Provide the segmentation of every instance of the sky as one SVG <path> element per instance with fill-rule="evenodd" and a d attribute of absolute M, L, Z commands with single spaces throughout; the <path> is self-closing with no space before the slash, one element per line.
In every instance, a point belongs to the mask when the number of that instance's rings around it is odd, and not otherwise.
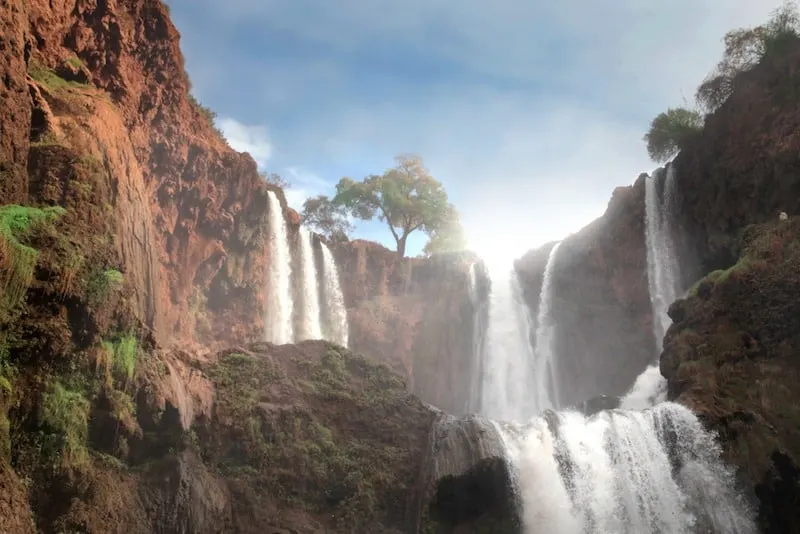
<path fill-rule="evenodd" d="M 390 168 L 397 153 L 417 153 L 444 187 L 460 212 L 470 246 L 488 261 L 509 262 L 530 249 L 573 233 L 603 213 L 615 187 L 632 183 L 640 173 L 657 167 L 648 158 L 642 137 L 654 116 L 672 106 L 692 104 L 695 88 L 721 58 L 723 35 L 730 29 L 763 23 L 780 0 L 673 0 L 669 3 L 644 0 L 493 0 L 225 0 L 168 0 L 181 42 L 195 97 L 218 113 L 218 124 L 234 149 L 249 152 L 264 170 L 278 173 L 294 185 L 286 191 L 289 204 L 299 211 L 306 196 L 332 193 L 340 177 L 361 178 Z M 355 236 L 395 245 L 382 222 L 360 223 Z M 427 239 L 422 234 L 409 239 L 409 255 L 418 254 Z"/>

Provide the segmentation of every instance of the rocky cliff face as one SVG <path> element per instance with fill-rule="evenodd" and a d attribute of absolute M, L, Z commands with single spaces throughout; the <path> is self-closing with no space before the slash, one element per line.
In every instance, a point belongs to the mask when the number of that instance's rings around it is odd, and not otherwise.
<path fill-rule="evenodd" d="M 131 283 L 135 313 L 161 341 L 214 343 L 228 339 L 256 338 L 261 329 L 255 310 L 263 307 L 260 283 L 264 276 L 263 231 L 266 207 L 266 184 L 259 178 L 252 158 L 232 151 L 215 131 L 205 111 L 188 96 L 189 81 L 183 69 L 178 33 L 168 18 L 166 7 L 159 0 L 133 0 L 114 3 L 26 2 L 11 0 L 2 3 L 3 55 L 0 65 L 4 81 L 0 165 L 4 201 L 62 203 L 65 194 L 51 183 L 60 180 L 65 186 L 80 162 L 93 161 L 99 186 L 109 191 L 104 200 L 121 268 Z"/>
<path fill-rule="evenodd" d="M 335 251 L 341 274 L 343 291 L 350 321 L 350 344 L 352 349 L 380 359 L 405 376 L 410 389 L 424 400 L 450 413 L 460 414 L 466 411 L 470 379 L 477 371 L 472 356 L 472 344 L 476 304 L 470 297 L 470 270 L 472 264 L 481 260 L 469 253 L 421 258 L 398 259 L 395 253 L 376 243 L 358 240 L 338 247 Z"/>
<path fill-rule="evenodd" d="M 553 317 L 557 325 L 555 348 L 557 352 L 562 395 L 560 401 L 561 406 L 573 405 L 600 395 L 620 395 L 625 393 L 635 379 L 656 356 L 656 348 L 651 326 L 652 316 L 648 291 L 645 234 L 644 176 L 632 186 L 616 188 L 605 215 L 577 233 L 565 239 L 557 252 L 552 281 L 555 299 L 552 305 Z M 523 289 L 525 300 L 535 316 L 538 310 L 543 274 L 552 244 L 522 256 L 515 264 Z"/>
<path fill-rule="evenodd" d="M 797 384 L 800 379 L 800 220 L 796 217 L 785 223 L 773 222 L 747 228 L 741 243 L 742 254 L 737 263 L 725 270 L 714 271 L 695 285 L 685 300 L 679 300 L 671 306 L 670 315 L 674 322 L 667 334 L 660 369 L 669 383 L 669 397 L 694 409 L 709 427 L 719 432 L 727 459 L 739 468 L 760 501 L 760 521 L 764 532 L 800 533 L 800 408 L 797 403 Z"/>

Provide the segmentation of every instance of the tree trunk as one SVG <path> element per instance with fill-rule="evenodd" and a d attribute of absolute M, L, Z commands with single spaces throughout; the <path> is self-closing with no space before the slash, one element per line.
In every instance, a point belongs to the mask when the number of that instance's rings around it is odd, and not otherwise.
<path fill-rule="evenodd" d="M 405 255 L 406 243 L 408 234 L 404 234 L 403 236 L 397 239 L 397 252 L 398 258 L 402 259 Z"/>

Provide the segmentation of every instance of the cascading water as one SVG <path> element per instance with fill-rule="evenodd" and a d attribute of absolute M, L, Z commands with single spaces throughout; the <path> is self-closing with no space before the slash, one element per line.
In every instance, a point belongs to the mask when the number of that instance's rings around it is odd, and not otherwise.
<path fill-rule="evenodd" d="M 299 238 L 301 261 L 301 283 L 303 299 L 303 305 L 300 310 L 301 325 L 296 340 L 300 341 L 310 339 L 323 339 L 320 319 L 321 313 L 319 298 L 319 290 L 314 253 L 310 232 L 302 226 L 299 230 Z"/>
<path fill-rule="evenodd" d="M 513 469 L 514 484 L 522 505 L 522 520 L 526 533 L 588 534 L 593 533 L 626 534 L 693 534 L 707 532 L 734 534 L 752 534 L 756 533 L 750 505 L 734 489 L 733 474 L 720 461 L 721 451 L 712 434 L 706 431 L 692 412 L 677 404 L 663 403 L 645 411 L 607 411 L 588 418 L 572 411 L 535 418 L 526 424 L 500 423 L 495 425 L 504 441 Z"/>
<path fill-rule="evenodd" d="M 278 344 L 292 343 L 294 335 L 292 321 L 293 302 L 291 288 L 291 257 L 288 240 L 288 234 L 281 204 L 275 192 L 268 191 L 268 199 L 270 240 L 269 244 L 270 260 L 269 286 L 265 326 L 266 340 Z"/>
<path fill-rule="evenodd" d="M 535 358 L 536 381 L 534 394 L 537 399 L 537 405 L 541 411 L 546 408 L 557 408 L 559 400 L 558 395 L 558 385 L 557 362 L 555 358 L 554 344 L 556 332 L 556 325 L 552 315 L 552 306 L 554 295 L 552 281 L 553 271 L 555 267 L 557 255 L 561 242 L 555 244 L 549 253 L 540 292 L 539 307 L 536 323 L 536 341 L 534 354 Z"/>
<path fill-rule="evenodd" d="M 669 165 L 664 178 L 664 169 L 659 169 L 645 182 L 646 224 L 646 234 L 648 269 L 648 281 L 653 317 L 653 327 L 658 350 L 661 350 L 664 335 L 671 323 L 667 310 L 678 295 L 679 266 L 674 250 L 670 225 L 670 210 L 674 196 L 674 166 Z M 657 181 L 663 177 L 664 182 L 660 199 L 658 192 Z"/>
<path fill-rule="evenodd" d="M 646 235 L 649 292 L 653 317 L 653 333 L 656 340 L 656 351 L 659 355 L 663 347 L 663 337 L 672 322 L 667 313 L 670 304 L 677 299 L 679 292 L 680 268 L 676 256 L 671 233 L 670 218 L 674 195 L 675 179 L 673 166 L 669 165 L 665 175 L 664 169 L 658 169 L 645 181 Z M 657 361 L 648 367 L 637 379 L 632 388 L 621 402 L 621 407 L 628 409 L 643 409 L 666 399 L 666 382 L 660 373 Z M 662 193 L 659 199 L 658 182 L 663 178 Z"/>
<path fill-rule="evenodd" d="M 478 273 L 478 264 L 474 263 L 470 266 L 468 286 L 470 300 L 473 307 L 472 342 L 472 363 L 470 375 L 470 385 L 469 394 L 466 400 L 464 409 L 464 413 L 481 413 L 482 407 L 482 395 L 483 389 L 482 378 L 486 375 L 483 368 L 486 349 L 486 333 L 489 316 L 489 301 L 479 288 Z"/>
<path fill-rule="evenodd" d="M 323 262 L 323 294 L 325 299 L 327 315 L 323 323 L 325 339 L 346 347 L 349 340 L 349 330 L 347 313 L 340 285 L 338 269 L 334 258 L 330 250 L 325 244 L 321 242 L 321 247 Z"/>
<path fill-rule="evenodd" d="M 535 381 L 533 355 L 529 341 L 531 322 L 527 306 L 523 303 L 520 285 L 515 271 L 498 273 L 492 277 L 487 338 L 483 355 L 483 368 L 481 390 L 481 414 L 494 419 L 507 420 L 524 420 L 540 411 L 536 396 L 530 394 L 530 387 Z"/>

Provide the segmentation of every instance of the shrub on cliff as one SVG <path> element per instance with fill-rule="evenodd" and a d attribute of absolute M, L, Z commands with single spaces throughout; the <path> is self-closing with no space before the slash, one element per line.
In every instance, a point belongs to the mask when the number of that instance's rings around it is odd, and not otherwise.
<path fill-rule="evenodd" d="M 407 154 L 396 156 L 396 166 L 386 171 L 381 175 L 371 175 L 358 182 L 348 178 L 342 178 L 336 186 L 336 195 L 333 200 L 333 204 L 345 207 L 352 216 L 364 220 L 370 220 L 376 217 L 387 224 L 397 244 L 397 255 L 404 258 L 407 239 L 412 232 L 419 230 L 431 235 L 452 223 L 455 209 L 448 201 L 447 194 L 441 183 L 434 179 L 419 157 Z"/>
<path fill-rule="evenodd" d="M 651 159 L 657 162 L 667 161 L 678 153 L 684 141 L 692 135 L 702 130 L 703 124 L 703 118 L 697 112 L 683 108 L 670 108 L 653 119 L 649 131 L 644 137 L 647 144 L 648 153 Z"/>
<path fill-rule="evenodd" d="M 795 1 L 790 0 L 774 11 L 771 18 L 766 24 L 752 28 L 741 28 L 728 32 L 724 37 L 725 49 L 723 57 L 714 70 L 697 89 L 696 98 L 699 104 L 708 112 L 712 112 L 721 106 L 733 92 L 740 73 L 750 70 L 766 57 L 781 52 L 792 39 L 796 39 L 800 33 L 800 15 Z"/>

